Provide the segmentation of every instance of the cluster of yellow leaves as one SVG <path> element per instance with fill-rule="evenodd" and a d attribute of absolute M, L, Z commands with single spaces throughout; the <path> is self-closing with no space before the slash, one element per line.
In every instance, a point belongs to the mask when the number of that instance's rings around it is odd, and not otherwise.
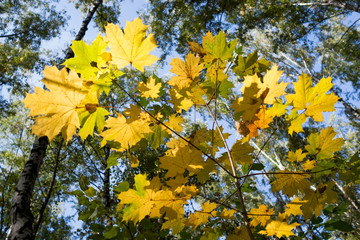
<path fill-rule="evenodd" d="M 83 140 L 89 135 L 93 135 L 95 126 L 102 139 L 102 146 L 112 141 L 121 145 L 115 149 L 120 152 L 126 151 L 132 167 L 138 167 L 139 161 L 129 152 L 144 139 L 155 149 L 166 143 L 167 151 L 159 159 L 161 171 L 167 171 L 162 178 L 154 177 L 150 182 L 145 174 L 136 174 L 134 188 L 120 193 L 118 209 L 124 221 L 141 222 L 147 215 L 151 218 L 165 218 L 162 229 L 171 229 L 174 235 L 186 226 L 194 228 L 207 224 L 210 218 L 234 219 L 235 210 L 220 209 L 217 203 L 205 200 L 200 209 L 185 216 L 184 206 L 194 199 L 198 192 L 198 188 L 189 181 L 196 175 L 197 182 L 203 184 L 209 179 L 209 175 L 218 172 L 214 162 L 224 169 L 230 169 L 230 156 L 237 165 L 248 166 L 253 164 L 253 155 L 254 149 L 249 143 L 250 139 L 257 136 L 258 130 L 268 128 L 274 119 L 290 112 L 286 117 L 290 124 L 289 134 L 303 131 L 302 126 L 308 117 L 312 117 L 315 121 L 323 121 L 322 112 L 333 111 L 338 97 L 327 93 L 333 85 L 330 78 L 323 78 L 313 87 L 309 76 L 302 74 L 294 85 L 294 94 L 285 95 L 285 90 L 289 83 L 279 81 L 282 73 L 275 64 L 264 76 L 256 74 L 244 77 L 241 94 L 232 104 L 237 131 L 245 137 L 236 141 L 229 151 L 216 158 L 208 156 L 216 156 L 223 147 L 230 134 L 224 132 L 221 126 L 217 131 L 203 127 L 192 133 L 188 139 L 173 138 L 167 142 L 163 139 L 170 139 L 173 132 L 181 132 L 183 120 L 181 113 L 188 111 L 194 106 L 208 106 L 213 101 L 216 107 L 219 95 L 226 100 L 234 85 L 228 80 L 227 67 L 237 44 L 236 39 L 228 43 L 225 35 L 222 31 L 214 37 L 209 31 L 203 38 L 202 45 L 194 42 L 189 43 L 192 52 L 185 56 L 184 61 L 179 58 L 172 59 L 171 63 L 173 76 L 166 85 L 154 76 L 137 83 L 137 91 L 133 91 L 142 99 L 158 101 L 164 91 L 168 88 L 171 106 L 166 106 L 174 109 L 171 116 L 165 116 L 158 110 L 151 112 L 151 117 L 146 109 L 137 102 L 121 113 L 113 110 L 112 114 L 99 105 L 99 97 L 104 93 L 109 94 L 111 84 L 123 73 L 119 70 L 129 65 L 144 73 L 144 67 L 155 63 L 158 58 L 149 54 L 157 46 L 152 33 L 146 37 L 146 27 L 139 18 L 127 23 L 123 31 L 118 25 L 107 24 L 105 38 L 99 34 L 90 46 L 82 41 L 74 41 L 72 47 L 75 57 L 64 62 L 66 69 L 59 70 L 55 67 L 45 67 L 43 82 L 47 89 L 35 88 L 35 94 L 27 94 L 23 104 L 31 110 L 30 115 L 35 117 L 36 122 L 32 129 L 37 136 L 48 136 L 50 142 L 60 131 L 67 143 L 77 133 Z M 324 161 L 332 159 L 335 152 L 340 150 L 344 140 L 335 136 L 334 129 L 330 127 L 309 135 L 305 148 L 288 153 L 287 162 L 296 169 L 301 163 L 302 170 L 282 170 L 273 175 L 275 179 L 271 184 L 274 192 L 281 192 L 291 198 L 300 194 L 302 198 L 296 198 L 287 204 L 284 212 L 278 214 L 263 204 L 249 211 L 250 225 L 254 228 L 260 225 L 262 230 L 257 233 L 278 237 L 295 235 L 292 231 L 299 223 L 289 223 L 294 216 L 303 215 L 305 219 L 320 215 L 326 204 L 337 202 L 337 193 L 332 190 L 333 183 L 320 183 L 312 190 L 311 171 Z M 249 239 L 247 231 L 242 225 L 226 239 Z M 218 234 L 214 229 L 206 228 L 204 238 L 218 238 Z M 203 159 L 206 154 L 210 159 Z"/>

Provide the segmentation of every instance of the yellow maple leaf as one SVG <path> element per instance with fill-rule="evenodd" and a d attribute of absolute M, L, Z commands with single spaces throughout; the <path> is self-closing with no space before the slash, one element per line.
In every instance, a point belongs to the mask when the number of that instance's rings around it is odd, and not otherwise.
<path fill-rule="evenodd" d="M 173 219 L 177 219 L 184 214 L 183 206 L 187 201 L 191 197 L 176 197 L 172 191 L 168 190 L 158 190 L 158 185 L 154 188 L 150 185 L 150 181 L 146 180 L 146 175 L 139 174 L 135 176 L 135 186 L 136 190 L 130 189 L 124 192 L 121 192 L 118 196 L 121 206 L 125 204 L 127 205 L 123 210 L 123 220 L 127 221 L 131 220 L 135 222 L 140 221 L 148 215 L 151 217 L 161 217 L 164 213 L 167 218 Z"/>
<path fill-rule="evenodd" d="M 80 123 L 77 111 L 81 102 L 86 96 L 87 92 L 82 90 L 83 79 L 79 78 L 76 72 L 72 71 L 68 74 L 66 69 L 58 70 L 56 66 L 51 67 L 46 66 L 43 72 L 44 78 L 42 81 L 50 91 L 35 87 L 35 94 L 27 94 L 24 100 L 25 107 L 30 108 L 30 116 L 35 116 L 36 122 L 31 131 L 39 137 L 46 136 L 51 140 L 60 132 L 67 143 L 75 133 L 76 135 L 76 129 L 80 127 Z"/>
<path fill-rule="evenodd" d="M 131 64 L 137 69 L 143 72 L 144 70 L 144 66 L 149 66 L 158 60 L 158 58 L 148 53 L 157 47 L 153 34 L 149 34 L 147 38 L 145 38 L 146 34 L 147 26 L 143 24 L 140 18 L 136 18 L 133 22 L 127 22 L 126 26 L 123 32 L 118 25 L 109 24 L 105 27 L 106 31 L 106 35 L 104 39 L 109 42 L 108 43 L 112 57 L 111 63 L 116 65 L 119 69 Z"/>
<path fill-rule="evenodd" d="M 138 88 L 142 97 L 149 98 L 154 98 L 154 99 L 159 97 L 160 90 L 161 86 L 161 83 L 155 83 L 155 79 L 152 77 L 150 77 L 145 85 L 143 82 L 140 82 Z"/>
<path fill-rule="evenodd" d="M 185 62 L 180 59 L 181 58 L 172 59 L 171 63 L 170 64 L 172 67 L 171 72 L 177 75 L 177 76 L 171 78 L 169 82 L 168 81 L 169 85 L 178 87 L 180 89 L 190 87 L 190 86 L 194 81 L 196 77 L 200 74 L 200 72 L 203 68 L 203 64 L 199 64 L 200 58 L 196 57 L 191 53 L 189 53 L 185 58 Z"/>
<path fill-rule="evenodd" d="M 277 179 L 271 183 L 272 187 L 272 191 L 278 191 L 282 190 L 282 192 L 290 197 L 298 193 L 298 191 L 303 192 L 303 193 L 310 188 L 311 183 L 305 178 L 307 178 L 311 176 L 307 174 L 298 174 L 298 172 L 292 172 L 287 170 L 279 171 L 281 173 L 287 173 L 285 174 L 277 174 L 273 176 Z"/>
<path fill-rule="evenodd" d="M 280 238 L 284 235 L 287 237 L 290 236 L 295 236 L 295 235 L 292 231 L 295 227 L 301 225 L 298 223 L 294 223 L 290 224 L 289 225 L 287 221 L 282 221 L 282 219 L 278 220 L 274 220 L 267 224 L 265 228 L 267 230 L 263 230 L 258 233 L 263 234 L 267 234 L 265 235 L 269 236 L 275 235 Z"/>
<path fill-rule="evenodd" d="M 293 215 L 295 216 L 304 214 L 300 208 L 303 206 L 301 205 L 307 201 L 303 201 L 298 197 L 294 199 L 289 203 L 286 206 L 285 212 L 284 213 L 288 216 Z"/>
<path fill-rule="evenodd" d="M 321 130 L 320 134 L 318 133 L 312 133 L 307 139 L 310 145 L 306 145 L 305 148 L 309 153 L 315 155 L 317 160 L 332 158 L 333 157 L 333 153 L 338 151 L 341 150 L 342 146 L 344 143 L 344 139 L 340 138 L 333 139 L 336 135 L 336 133 L 332 127 L 327 127 L 329 128 L 323 129 Z"/>
<path fill-rule="evenodd" d="M 174 234 L 174 235 L 180 232 L 185 226 L 184 222 L 185 220 L 184 218 L 180 218 L 178 219 L 174 219 L 167 221 L 162 224 L 162 230 L 165 229 L 172 229 L 172 234 Z"/>
<path fill-rule="evenodd" d="M 198 211 L 189 215 L 189 219 L 187 219 L 186 224 L 187 225 L 189 225 L 193 227 L 193 229 L 197 228 L 201 223 L 205 224 L 208 222 L 208 218 L 211 217 L 216 217 L 217 211 L 214 211 L 214 209 L 216 209 L 218 205 L 215 203 L 210 203 L 210 201 L 206 201 L 202 206 L 202 210 L 200 211 Z"/>
<path fill-rule="evenodd" d="M 303 153 L 302 149 L 297 149 L 295 152 L 291 152 L 291 150 L 288 154 L 287 161 L 292 162 L 300 162 L 305 158 L 307 154 L 305 153 Z"/>
<path fill-rule="evenodd" d="M 171 100 L 169 102 L 173 104 L 176 111 L 176 112 L 181 113 L 181 109 L 182 110 L 188 111 L 194 104 L 194 102 L 190 99 L 186 97 L 185 97 L 175 90 L 171 88 L 170 92 L 170 96 Z"/>
<path fill-rule="evenodd" d="M 239 227 L 236 229 L 235 230 L 234 234 L 230 234 L 230 235 L 226 237 L 226 240 L 250 240 L 250 238 L 246 228 L 244 227 Z"/>
<path fill-rule="evenodd" d="M 261 84 L 262 84 L 259 78 L 255 75 L 251 76 L 246 76 L 241 89 L 240 90 L 242 93 L 242 97 L 241 97 L 234 101 L 233 105 L 231 106 L 235 109 L 235 114 L 241 114 L 241 117 L 243 121 L 251 121 L 259 110 L 261 105 L 263 104 L 263 100 L 260 96 L 262 95 L 260 94 L 259 93 L 261 88 Z M 236 119 L 240 119 L 238 118 L 236 117 Z"/>
<path fill-rule="evenodd" d="M 272 69 L 267 71 L 266 75 L 264 77 L 263 82 L 261 86 L 261 94 L 267 90 L 269 90 L 268 91 L 264 99 L 264 103 L 267 104 L 271 104 L 275 103 L 275 98 L 279 97 L 285 93 L 285 88 L 287 87 L 288 83 L 280 82 L 281 83 L 278 82 L 280 78 L 283 71 L 278 71 L 278 66 L 275 64 L 272 68 Z"/>
<path fill-rule="evenodd" d="M 305 122 L 307 117 L 312 117 L 315 121 L 319 122 L 324 120 L 322 112 L 326 112 L 335 111 L 334 105 L 339 99 L 334 93 L 326 94 L 332 87 L 331 78 L 322 78 L 316 86 L 312 87 L 311 77 L 303 73 L 299 78 L 298 82 L 294 83 L 295 94 L 291 94 L 286 96 L 288 104 L 294 106 L 293 111 L 304 110 L 306 111 L 300 115 L 306 114 L 305 120 L 303 116 L 298 122 L 296 130 L 292 129 L 296 132 L 302 131 L 301 123 Z M 292 120 L 298 117 L 295 115 L 289 119 Z M 289 131 L 290 135 L 293 133 Z"/>
<path fill-rule="evenodd" d="M 304 114 L 298 114 L 297 110 L 292 110 L 290 114 L 286 116 L 286 120 L 290 121 L 290 125 L 288 129 L 288 132 L 289 134 L 293 134 L 293 132 L 300 133 L 298 132 L 303 132 L 302 124 L 306 122 L 307 116 Z"/>
<path fill-rule="evenodd" d="M 331 190 L 335 183 L 333 182 L 326 184 L 320 183 L 315 191 L 309 189 L 305 192 L 305 196 L 303 199 L 305 202 L 302 207 L 303 212 L 304 214 L 303 215 L 305 219 L 310 219 L 314 213 L 315 216 L 320 216 L 322 211 L 322 209 L 324 209 L 326 203 L 333 203 L 337 202 L 338 198 L 337 197 L 338 193 L 337 193 L 332 190 Z"/>
<path fill-rule="evenodd" d="M 256 227 L 259 223 L 261 226 L 265 226 L 268 220 L 270 220 L 271 215 L 275 214 L 273 209 L 268 209 L 268 207 L 266 205 L 262 204 L 256 209 L 251 209 L 251 211 L 249 213 L 249 217 L 252 218 L 253 218 L 250 223 L 251 226 Z"/>
<path fill-rule="evenodd" d="M 316 164 L 316 161 L 314 160 L 307 160 L 306 162 L 302 163 L 303 168 L 305 171 L 310 170 L 314 168 Z"/>
<path fill-rule="evenodd" d="M 277 65 L 274 65 L 272 69 L 268 71 L 264 77 L 263 82 L 256 74 L 251 76 L 245 76 L 242 88 L 239 90 L 243 93 L 241 98 L 234 102 L 233 107 L 236 113 L 238 112 L 242 114 L 242 121 L 252 121 L 255 115 L 259 111 L 261 104 L 272 104 L 276 103 L 276 99 L 285 93 L 285 89 L 288 84 L 283 82 L 279 83 L 278 82 L 281 75 L 282 71 L 278 71 Z"/>
<path fill-rule="evenodd" d="M 234 215 L 237 211 L 233 209 L 227 210 L 229 209 L 224 208 L 220 215 L 223 219 L 228 219 L 226 220 L 235 219 L 235 216 Z"/>
<path fill-rule="evenodd" d="M 181 124 L 182 124 L 184 120 L 181 116 L 178 116 L 174 114 L 170 116 L 169 115 L 169 120 L 166 122 L 165 123 L 167 126 L 175 131 L 180 132 L 182 131 L 182 127 Z M 168 133 L 171 133 L 170 129 L 169 131 L 168 129 Z"/>
<path fill-rule="evenodd" d="M 195 150 L 193 151 L 186 147 L 182 147 L 177 151 L 175 156 L 164 156 L 160 158 L 160 163 L 161 163 L 160 167 L 169 171 L 166 174 L 167 177 L 171 177 L 175 176 L 179 174 L 183 174 L 187 169 L 190 173 L 190 176 L 196 174 L 199 170 L 204 168 L 205 163 L 202 157 L 202 153 L 199 151 Z"/>
<path fill-rule="evenodd" d="M 103 138 L 102 144 L 104 145 L 107 141 L 113 140 L 118 142 L 122 145 L 120 151 L 128 148 L 129 147 L 133 146 L 143 138 L 144 138 L 144 135 L 151 132 L 148 122 L 141 119 L 134 120 L 126 119 L 123 115 L 119 114 L 117 118 L 111 117 L 106 120 L 106 125 L 105 125 L 108 129 L 100 134 Z"/>
<path fill-rule="evenodd" d="M 247 143 L 242 143 L 242 141 L 241 140 L 237 140 L 237 142 L 233 145 L 231 150 L 231 154 L 234 160 L 238 163 L 242 165 L 249 164 L 249 165 L 253 163 L 253 156 L 252 154 L 255 149 L 246 142 Z"/>

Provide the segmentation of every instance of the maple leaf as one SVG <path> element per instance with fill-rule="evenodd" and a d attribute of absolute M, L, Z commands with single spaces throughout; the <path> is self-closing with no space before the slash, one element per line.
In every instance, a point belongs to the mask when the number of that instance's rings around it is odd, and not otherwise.
<path fill-rule="evenodd" d="M 211 217 L 216 217 L 217 211 L 214 211 L 214 209 L 216 209 L 218 205 L 215 203 L 210 203 L 210 201 L 206 201 L 202 206 L 202 210 L 200 211 L 198 211 L 189 215 L 189 219 L 187 219 L 186 224 L 186 225 L 190 225 L 194 228 L 193 229 L 197 228 L 201 223 L 205 224 L 208 222 L 208 218 Z"/>
<path fill-rule="evenodd" d="M 242 121 L 252 121 L 256 113 L 259 111 L 260 107 L 263 103 L 268 104 L 272 104 L 276 103 L 276 98 L 284 94 L 287 83 L 282 82 L 278 83 L 280 77 L 282 72 L 277 70 L 277 65 L 274 65 L 272 69 L 268 71 L 264 77 L 263 82 L 256 74 L 251 76 L 245 76 L 242 88 L 239 90 L 243 93 L 241 98 L 237 99 L 233 104 L 233 108 L 235 109 L 235 113 L 239 113 L 242 114 Z"/>
<path fill-rule="evenodd" d="M 305 202 L 302 207 L 304 219 L 311 219 L 313 212 L 315 216 L 320 216 L 322 211 L 322 209 L 324 209 L 326 203 L 334 203 L 338 201 L 337 195 L 339 194 L 331 190 L 335 183 L 333 182 L 326 184 L 320 183 L 315 191 L 309 189 L 305 192 L 305 196 L 303 199 Z"/>
<path fill-rule="evenodd" d="M 307 202 L 305 201 L 303 201 L 298 197 L 294 199 L 291 202 L 286 205 L 286 208 L 284 213 L 288 216 L 292 215 L 296 216 L 299 215 L 303 215 L 303 213 L 301 209 L 303 203 Z"/>
<path fill-rule="evenodd" d="M 237 211 L 233 209 L 228 210 L 225 208 L 224 208 L 220 215 L 223 219 L 228 219 L 226 220 L 235 219 L 235 216 L 234 215 Z"/>
<path fill-rule="evenodd" d="M 242 97 L 235 100 L 232 106 L 234 108 L 236 120 L 240 119 L 237 116 L 240 114 L 243 121 L 250 121 L 254 118 L 255 114 L 259 111 L 260 107 L 263 103 L 263 99 L 261 99 L 258 93 L 259 93 L 261 85 L 260 79 L 255 75 L 253 76 L 246 76 L 244 81 L 243 86 L 240 90 L 242 93 Z"/>
<path fill-rule="evenodd" d="M 188 111 L 194 104 L 195 103 L 191 100 L 178 93 L 176 90 L 172 89 L 170 91 L 170 96 L 171 100 L 169 102 L 173 104 L 176 111 L 176 112 L 181 113 L 181 109 L 182 110 Z"/>
<path fill-rule="evenodd" d="M 249 217 L 253 218 L 250 223 L 251 225 L 251 226 L 255 227 L 260 224 L 261 226 L 265 226 L 268 220 L 270 220 L 271 215 L 275 214 L 274 213 L 274 211 L 271 207 L 271 209 L 267 209 L 269 208 L 265 205 L 263 204 L 256 209 L 251 209 L 251 211 L 249 213 Z"/>
<path fill-rule="evenodd" d="M 237 43 L 236 39 L 228 43 L 226 40 L 226 36 L 223 31 L 220 31 L 215 37 L 214 35 L 213 41 L 205 41 L 204 44 L 204 48 L 207 52 L 209 54 L 214 58 L 219 58 L 217 59 L 225 60 L 231 57 L 232 57 L 234 49 L 235 49 Z"/>
<path fill-rule="evenodd" d="M 106 31 L 105 41 L 108 41 L 109 46 L 112 57 L 111 63 L 116 65 L 120 69 L 128 65 L 128 64 L 132 64 L 134 67 L 142 72 L 144 71 L 144 66 L 149 66 L 158 60 L 158 58 L 148 53 L 157 47 L 153 34 L 149 34 L 147 38 L 145 38 L 146 34 L 147 26 L 143 24 L 140 18 L 136 18 L 133 22 L 128 22 L 123 32 L 118 25 L 109 24 L 105 27 Z"/>
<path fill-rule="evenodd" d="M 242 143 L 242 141 L 241 140 L 237 140 L 237 142 L 233 145 L 231 150 L 231 154 L 234 160 L 238 163 L 242 165 L 248 164 L 252 164 L 253 160 L 253 158 L 252 154 L 255 149 L 246 142 L 247 143 Z"/>
<path fill-rule="evenodd" d="M 149 125 L 145 120 L 139 119 L 133 121 L 132 118 L 127 119 L 122 115 L 118 113 L 117 118 L 111 117 L 106 120 L 106 125 L 105 125 L 108 129 L 101 133 L 102 138 L 103 136 L 102 146 L 108 141 L 114 140 L 120 143 L 121 147 L 120 151 L 128 148 L 129 147 L 133 146 L 143 138 L 144 138 L 146 134 L 151 132 Z"/>
<path fill-rule="evenodd" d="M 240 240 L 238 239 L 245 240 L 250 240 L 250 238 L 246 228 L 244 227 L 239 227 L 235 229 L 235 233 L 228 236 L 227 236 L 226 240 Z"/>
<path fill-rule="evenodd" d="M 322 112 L 326 112 L 335 111 L 334 105 L 339 99 L 334 93 L 326 94 L 332 87 L 331 78 L 322 78 L 316 86 L 312 88 L 311 77 L 303 73 L 299 78 L 298 82 L 294 83 L 295 94 L 291 94 L 286 96 L 288 104 L 294 106 L 293 111 L 304 110 L 306 111 L 303 114 L 307 117 L 312 117 L 315 121 L 319 122 L 324 120 Z M 292 131 L 298 132 L 303 131 L 299 123 L 297 123 L 297 130 L 292 129 Z M 306 118 L 302 117 L 300 122 L 304 123 Z M 289 119 L 294 119 L 298 116 L 294 116 Z"/>
<path fill-rule="evenodd" d="M 71 49 L 73 50 L 75 57 L 68 59 L 63 63 L 66 67 L 70 69 L 74 69 L 78 73 L 80 73 L 82 78 L 87 79 L 91 79 L 95 78 L 99 70 L 103 67 L 107 65 L 106 61 L 103 57 L 107 47 L 107 43 L 103 39 L 100 34 L 96 38 L 91 45 L 86 44 L 83 40 L 79 41 L 72 41 Z"/>
<path fill-rule="evenodd" d="M 306 174 L 291 174 L 292 172 L 287 170 L 279 171 L 281 173 L 288 173 L 286 174 L 277 174 L 273 176 L 277 179 L 271 183 L 273 192 L 282 190 L 282 192 L 290 197 L 298 193 L 298 191 L 303 192 L 303 193 L 310 188 L 311 183 L 305 178 L 310 178 L 310 175 Z"/>
<path fill-rule="evenodd" d="M 282 219 L 278 220 L 274 220 L 267 224 L 265 228 L 267 230 L 263 230 L 258 233 L 263 234 L 267 234 L 265 235 L 269 236 L 275 235 L 280 238 L 284 235 L 287 237 L 291 236 L 295 236 L 295 235 L 292 231 L 295 227 L 300 225 L 301 224 L 297 223 L 288 224 L 287 221 L 283 221 Z"/>
<path fill-rule="evenodd" d="M 182 127 L 181 124 L 183 123 L 184 119 L 180 116 L 178 116 L 174 114 L 174 115 L 169 116 L 169 120 L 166 122 L 165 123 L 167 126 L 175 131 L 180 132 L 182 131 Z M 169 131 L 168 129 L 169 134 L 171 133 L 170 129 Z"/>
<path fill-rule="evenodd" d="M 174 219 L 178 218 L 184 214 L 183 206 L 186 202 L 188 198 L 177 198 L 172 191 L 166 190 L 158 190 L 150 185 L 150 181 L 146 180 L 146 175 L 139 174 L 135 176 L 135 189 L 130 189 L 124 192 L 121 192 L 118 196 L 121 205 L 127 204 L 123 211 L 123 220 L 127 221 L 131 220 L 135 222 L 140 221 L 148 215 L 151 217 L 161 217 L 165 213 L 166 218 Z"/>
<path fill-rule="evenodd" d="M 294 133 L 292 132 L 300 133 L 298 132 L 303 132 L 302 124 L 306 122 L 307 116 L 304 114 L 298 114 L 297 110 L 292 110 L 290 114 L 286 116 L 286 121 L 287 119 L 290 123 L 290 125 L 288 129 L 288 133 L 292 135 Z"/>
<path fill-rule="evenodd" d="M 321 130 L 320 134 L 318 133 L 312 133 L 307 139 L 310 145 L 306 145 L 305 148 L 308 152 L 310 154 L 311 154 L 315 155 L 317 160 L 328 159 L 333 157 L 333 153 L 338 151 L 341 150 L 343 143 L 344 145 L 344 140 L 341 138 L 332 139 L 336 136 L 336 133 L 331 126 L 327 128 Z"/>
<path fill-rule="evenodd" d="M 83 80 L 79 78 L 76 72 L 72 71 L 68 74 L 65 68 L 58 70 L 56 66 L 52 67 L 46 66 L 43 72 L 44 78 L 42 81 L 50 91 L 35 87 L 35 94 L 27 94 L 24 100 L 25 107 L 30 108 L 30 116 L 36 116 L 35 119 L 36 122 L 31 131 L 39 137 L 46 136 L 51 140 L 60 132 L 67 143 L 75 133 L 76 135 L 76 129 L 80 127 L 80 123 L 77 111 L 81 101 L 85 98 L 87 92 L 82 90 L 82 84 Z"/>
<path fill-rule="evenodd" d="M 202 153 L 199 151 L 195 150 L 193 151 L 185 147 L 181 148 L 177 151 L 175 156 L 164 156 L 160 158 L 161 168 L 169 170 L 166 174 L 167 177 L 171 177 L 175 176 L 179 174 L 183 174 L 187 169 L 190 173 L 190 176 L 196 174 L 199 169 L 203 169 L 205 164 L 205 163 L 202 157 Z"/>
<path fill-rule="evenodd" d="M 171 63 L 170 64 L 172 67 L 171 72 L 177 75 L 178 76 L 173 77 L 168 81 L 169 85 L 178 87 L 180 89 L 190 87 L 190 86 L 194 81 L 196 77 L 200 74 L 200 72 L 203 68 L 203 64 L 199 64 L 200 58 L 196 57 L 191 53 L 189 53 L 185 58 L 185 62 L 180 59 L 181 58 L 172 59 Z"/>
<path fill-rule="evenodd" d="M 305 153 L 303 153 L 302 149 L 297 149 L 296 152 L 291 152 L 291 150 L 288 154 L 287 161 L 292 162 L 300 162 L 305 158 L 307 154 Z"/>
<path fill-rule="evenodd" d="M 267 104 L 272 104 L 275 102 L 275 98 L 279 97 L 285 93 L 285 88 L 287 87 L 288 83 L 283 83 L 285 82 L 278 83 L 279 80 L 283 71 L 278 71 L 278 67 L 276 64 L 271 68 L 272 69 L 267 71 L 266 75 L 264 77 L 262 85 L 261 83 L 261 88 L 260 92 L 263 93 L 266 91 L 268 91 L 264 99 L 264 103 Z"/>
<path fill-rule="evenodd" d="M 162 224 L 162 230 L 165 229 L 169 229 L 171 228 L 174 235 L 180 232 L 185 226 L 184 221 L 186 220 L 183 218 L 179 218 L 181 219 L 174 219 L 167 221 Z"/>
<path fill-rule="evenodd" d="M 148 98 L 152 98 L 154 99 L 159 97 L 160 89 L 162 85 L 159 83 L 156 84 L 155 79 L 152 77 L 150 77 L 145 85 L 143 82 L 140 82 L 138 88 L 141 93 L 140 95 L 143 97 Z"/>
<path fill-rule="evenodd" d="M 316 161 L 312 160 L 307 160 L 306 162 L 302 164 L 303 168 L 305 171 L 310 170 L 314 168 L 316 164 Z"/>

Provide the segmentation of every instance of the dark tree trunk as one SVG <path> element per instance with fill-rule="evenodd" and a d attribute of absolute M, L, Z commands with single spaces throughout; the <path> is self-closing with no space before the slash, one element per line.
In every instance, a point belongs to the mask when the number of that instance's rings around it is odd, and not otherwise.
<path fill-rule="evenodd" d="M 46 150 L 49 142 L 47 137 L 43 137 L 39 138 L 36 138 L 29 158 L 20 177 L 13 196 L 11 212 L 11 230 L 9 236 L 9 240 L 29 240 L 34 239 L 33 232 L 34 217 L 31 211 L 30 206 L 32 194 L 37 177 L 44 158 L 46 154 Z M 102 4 L 102 0 L 97 0 L 89 11 L 86 17 L 82 23 L 81 28 L 76 36 L 75 40 L 81 40 L 87 31 L 87 27 L 94 15 L 98 7 Z M 66 59 L 75 56 L 70 48 L 66 56 Z"/>
<path fill-rule="evenodd" d="M 32 227 L 34 220 L 33 214 L 30 209 L 31 198 L 40 167 L 46 154 L 46 150 L 49 142 L 47 137 L 43 137 L 39 138 L 36 137 L 29 159 L 25 165 L 24 169 L 19 178 L 12 201 L 11 214 L 11 230 L 9 240 L 20 240 L 24 239 L 28 240 L 33 239 L 33 234 Z"/>

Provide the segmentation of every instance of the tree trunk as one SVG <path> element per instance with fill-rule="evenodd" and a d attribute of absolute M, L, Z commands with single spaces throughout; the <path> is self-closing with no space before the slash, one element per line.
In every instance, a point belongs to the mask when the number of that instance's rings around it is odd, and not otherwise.
<path fill-rule="evenodd" d="M 9 238 L 11 240 L 20 240 L 24 239 L 28 240 L 33 239 L 33 232 L 32 230 L 34 219 L 33 215 L 30 209 L 31 198 L 36 180 L 41 166 L 44 158 L 46 154 L 46 150 L 49 142 L 47 137 L 43 137 L 39 138 L 36 137 L 29 159 L 25 165 L 24 169 L 19 178 L 12 201 L 11 214 L 11 230 Z"/>

